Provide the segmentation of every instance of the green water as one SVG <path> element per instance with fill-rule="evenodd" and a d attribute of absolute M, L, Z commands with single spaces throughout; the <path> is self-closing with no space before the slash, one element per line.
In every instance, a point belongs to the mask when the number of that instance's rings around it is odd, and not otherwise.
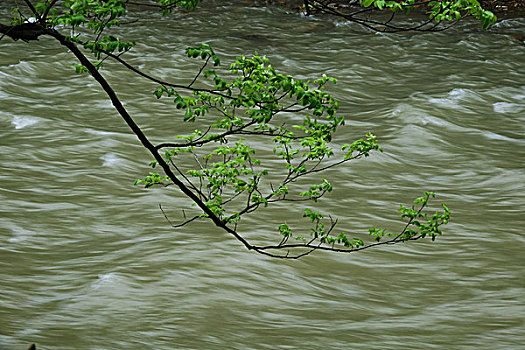
<path fill-rule="evenodd" d="M 407 203 L 429 189 L 454 212 L 444 236 L 434 243 L 418 242 L 343 256 L 318 252 L 298 261 L 273 260 L 246 250 L 230 236 L 204 221 L 172 230 L 159 209 L 159 202 L 175 220 L 190 203 L 174 188 L 145 190 L 132 184 L 148 171 L 149 158 L 91 77 L 76 75 L 69 65 L 74 58 L 51 39 L 42 38 L 37 44 L 0 40 L 0 349 L 24 349 L 33 342 L 41 349 L 521 349 L 525 341 L 524 215 L 525 203 L 525 78 L 523 66 L 525 47 L 511 37 L 492 32 L 523 33 L 525 20 L 510 20 L 483 34 L 474 23 L 466 22 L 445 33 L 414 35 L 385 35 L 365 33 L 348 24 L 324 18 L 308 19 L 276 9 L 225 6 L 212 2 L 191 13 L 176 13 L 166 18 L 144 10 L 128 27 L 127 36 L 139 42 L 128 58 L 145 71 L 173 82 L 188 83 L 197 67 L 183 56 L 185 46 L 202 42 L 211 43 L 226 65 L 237 55 L 255 51 L 268 56 L 279 71 L 311 79 L 325 72 L 340 80 L 332 89 L 349 121 L 334 142 L 342 144 L 373 131 L 386 151 L 329 173 L 336 190 L 320 206 L 340 218 L 341 228 L 358 236 L 374 224 L 400 228 L 396 213 L 399 203 Z M 151 94 L 155 87 L 112 63 L 103 71 L 137 121 L 155 142 L 195 128 L 184 124 L 172 105 L 157 102 Z M 248 218 L 242 232 L 250 239 L 278 240 L 275 223 L 284 218 L 300 226 L 301 204 L 258 211 L 256 216 Z M 0 4 L 0 22 L 6 22 L 10 12 L 6 4 Z"/>

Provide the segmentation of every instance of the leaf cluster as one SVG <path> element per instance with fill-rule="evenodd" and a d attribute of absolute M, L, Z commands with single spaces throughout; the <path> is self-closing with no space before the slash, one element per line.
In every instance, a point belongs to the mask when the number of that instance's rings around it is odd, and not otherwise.
<path fill-rule="evenodd" d="M 386 32 L 417 31 L 423 32 L 428 31 L 439 31 L 447 29 L 465 17 L 472 16 L 481 21 L 482 28 L 486 29 L 495 23 L 497 19 L 492 12 L 483 8 L 478 0 L 359 0 L 360 8 L 341 6 L 340 1 L 328 0 L 319 0 L 315 1 L 305 0 L 305 11 L 307 15 L 313 11 L 330 14 L 358 24 L 373 31 Z M 420 21 L 416 20 L 409 24 L 396 22 L 397 15 L 401 13 L 406 15 L 415 9 L 426 12 L 427 18 Z M 372 15 L 378 11 L 390 12 L 390 16 L 385 19 Z"/>
<path fill-rule="evenodd" d="M 282 239 L 278 245 L 256 246 L 248 243 L 235 229 L 245 215 L 278 202 L 302 202 L 315 203 L 334 189 L 327 177 L 322 177 L 319 184 L 319 174 L 353 160 L 369 156 L 372 151 L 382 151 L 375 134 L 367 133 L 364 137 L 342 145 L 336 142 L 335 133 L 344 123 L 344 117 L 338 114 L 339 103 L 326 89 L 327 85 L 337 83 L 337 79 L 324 75 L 314 80 L 304 80 L 278 72 L 266 57 L 256 54 L 239 56 L 226 70 L 220 67 L 221 61 L 212 48 L 206 44 L 186 49 L 186 55 L 191 59 L 201 59 L 201 67 L 191 82 L 180 85 L 153 78 L 130 65 L 119 57 L 136 45 L 104 31 L 120 25 L 120 17 L 126 14 L 127 0 L 44 0 L 33 5 L 26 1 L 37 21 L 38 29 L 55 38 L 75 54 L 81 63 L 76 65 L 77 72 L 89 72 L 103 87 L 121 115 L 155 159 L 149 166 L 155 168 L 159 165 L 163 171 L 151 171 L 143 178 L 134 182 L 147 188 L 174 184 L 187 195 L 202 212 L 198 216 L 183 222 L 180 226 L 199 218 L 209 218 L 217 225 L 233 235 L 248 248 L 267 255 L 283 258 L 298 258 L 318 249 L 339 252 L 351 252 L 382 244 L 390 244 L 429 237 L 433 240 L 442 233 L 440 227 L 448 222 L 451 212 L 443 205 L 444 212 L 436 212 L 430 216 L 423 211 L 433 193 L 427 191 L 411 208 L 400 206 L 401 217 L 409 221 L 398 235 L 373 227 L 369 232 L 376 242 L 367 244 L 360 238 L 349 238 L 345 232 L 332 233 L 338 221 L 314 208 L 304 207 L 303 216 L 311 224 L 310 235 L 296 234 L 286 222 L 277 226 Z M 174 141 L 153 145 L 127 112 L 112 89 L 97 70 L 109 56 L 134 72 L 160 85 L 153 93 L 157 99 L 170 99 L 181 115 L 184 122 L 199 122 L 200 127 L 189 135 L 175 135 Z M 197 4 L 198 0 L 157 0 L 158 6 L 169 13 L 175 5 L 191 9 Z M 308 250 L 292 256 L 275 254 L 270 251 L 284 249 L 288 251 L 296 248 Z M 91 63 L 76 46 L 81 46 L 97 60 Z M 375 7 L 394 7 L 393 3 L 375 0 Z M 68 28 L 72 33 L 65 37 L 56 30 L 60 27 Z M 475 0 L 468 0 L 472 7 L 471 11 L 475 11 Z M 310 181 L 309 185 L 302 185 L 302 178 Z M 303 117 L 301 123 L 290 115 Z M 435 17 L 449 13 L 441 10 Z M 298 243 L 287 242 L 293 236 Z M 255 142 L 244 143 L 245 137 Z"/>
<path fill-rule="evenodd" d="M 338 128 L 344 125 L 344 117 L 337 114 L 339 104 L 325 89 L 328 84 L 338 81 L 325 75 L 313 81 L 298 79 L 278 72 L 265 56 L 238 56 L 223 75 L 219 70 L 220 60 L 208 44 L 186 49 L 187 57 L 205 61 L 196 76 L 184 89 L 163 84 L 153 93 L 159 99 L 171 99 L 177 109 L 183 111 L 183 121 L 190 122 L 200 121 L 200 125 L 209 125 L 188 135 L 180 135 L 175 138 L 180 142 L 169 142 L 158 145 L 158 149 L 165 149 L 165 158 L 202 200 L 207 209 L 225 225 L 233 224 L 235 228 L 245 215 L 278 202 L 316 202 L 334 189 L 328 178 L 323 177 L 320 182 L 301 189 L 296 180 L 302 178 L 314 178 L 319 173 L 352 160 L 369 156 L 372 151 L 382 151 L 375 134 L 367 133 L 363 138 L 335 147 L 334 136 Z M 270 255 L 269 250 L 277 249 L 307 248 L 312 250 L 326 248 L 333 250 L 354 251 L 385 242 L 395 243 L 429 236 L 433 239 L 441 232 L 439 227 L 448 221 L 449 211 L 429 217 L 422 211 L 433 193 L 429 192 L 415 201 L 421 207 L 404 208 L 402 217 L 410 219 L 407 227 L 396 236 L 386 230 L 373 228 L 370 233 L 376 243 L 367 244 L 360 238 L 349 238 L 346 232 L 332 233 L 338 221 L 314 208 L 304 207 L 303 215 L 311 224 L 310 235 L 294 234 L 292 229 L 286 222 L 278 225 L 281 241 L 278 245 L 252 248 Z M 265 162 L 269 149 L 281 163 L 281 167 L 272 160 L 272 169 L 283 168 L 283 172 L 270 171 Z M 265 147 L 257 148 L 242 141 L 246 136 L 262 141 Z M 156 183 L 147 178 L 137 183 L 166 186 L 165 179 Z M 303 116 L 302 123 L 292 122 L 286 117 L 291 114 Z M 180 166 L 191 158 L 195 167 Z M 292 236 L 299 243 L 288 243 Z M 265 157 L 256 157 L 261 151 Z M 203 212 L 200 217 L 210 217 Z M 212 62 L 214 69 L 207 69 Z M 381 241 L 386 235 L 390 239 Z"/>

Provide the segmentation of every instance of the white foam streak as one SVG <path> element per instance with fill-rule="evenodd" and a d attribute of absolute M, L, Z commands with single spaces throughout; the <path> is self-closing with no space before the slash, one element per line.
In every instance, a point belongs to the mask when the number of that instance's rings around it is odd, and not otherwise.
<path fill-rule="evenodd" d="M 35 124 L 39 122 L 39 118 L 34 117 L 20 116 L 14 116 L 11 122 L 15 129 L 21 129 Z"/>

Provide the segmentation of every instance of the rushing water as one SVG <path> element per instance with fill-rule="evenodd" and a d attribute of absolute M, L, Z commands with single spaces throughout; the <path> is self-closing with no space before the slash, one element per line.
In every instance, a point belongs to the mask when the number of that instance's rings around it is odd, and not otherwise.
<path fill-rule="evenodd" d="M 468 22 L 445 33 L 392 35 L 365 33 L 348 24 L 324 18 L 308 19 L 276 9 L 229 7 L 210 3 L 190 14 L 177 12 L 165 19 L 153 12 L 142 11 L 138 22 L 128 24 L 129 36 L 140 43 L 129 59 L 150 73 L 177 82 L 188 82 L 197 67 L 184 57 L 183 50 L 189 44 L 207 42 L 213 45 L 226 64 L 239 54 L 257 51 L 268 56 L 280 71 L 311 79 L 325 72 L 340 79 L 332 89 L 349 121 L 336 142 L 345 142 L 371 131 L 378 135 L 385 151 L 330 173 L 337 191 L 324 201 L 324 208 L 338 216 L 344 230 L 360 233 L 376 223 L 398 229 L 396 208 L 430 189 L 454 211 L 444 236 L 434 243 L 417 242 L 342 256 L 319 252 L 297 261 L 274 260 L 248 251 L 235 240 L 206 221 L 172 230 L 157 207 L 161 202 L 169 215 L 176 218 L 188 203 L 174 188 L 146 190 L 131 184 L 147 171 L 150 158 L 117 115 L 99 87 L 89 77 L 76 75 L 68 65 L 74 58 L 48 37 L 31 44 L 3 39 L 0 43 L 0 349 L 24 349 L 32 342 L 42 349 L 523 349 L 525 342 L 524 196 L 525 184 L 525 47 L 506 33 L 523 33 L 525 21 L 509 19 L 485 34 Z M 110 62 L 104 72 L 133 115 L 155 141 L 181 130 L 180 118 L 170 106 L 155 101 L 150 92 L 155 87 Z M 276 238 L 275 226 L 266 224 L 276 215 L 291 220 L 302 212 L 301 205 L 260 212 L 243 229 L 248 237 Z M 3 3 L 0 22 L 7 22 L 8 6 Z"/>

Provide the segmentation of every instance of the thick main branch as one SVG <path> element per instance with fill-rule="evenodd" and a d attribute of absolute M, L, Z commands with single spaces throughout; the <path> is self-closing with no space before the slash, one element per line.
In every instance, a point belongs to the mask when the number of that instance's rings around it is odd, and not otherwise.
<path fill-rule="evenodd" d="M 233 235 L 249 249 L 254 249 L 246 240 L 235 231 L 229 228 L 224 221 L 223 221 L 210 210 L 207 205 L 180 180 L 176 176 L 173 172 L 170 167 L 152 143 L 148 139 L 141 129 L 135 122 L 124 107 L 115 92 L 109 84 L 96 68 L 87 58 L 74 43 L 69 40 L 64 36 L 55 30 L 50 29 L 45 33 L 58 40 L 61 44 L 67 48 L 75 55 L 82 65 L 86 67 L 91 75 L 100 85 L 106 93 L 117 111 L 121 116 L 146 149 L 150 152 L 172 182 L 179 187 L 182 192 L 197 204 L 210 219 L 217 225 Z"/>

